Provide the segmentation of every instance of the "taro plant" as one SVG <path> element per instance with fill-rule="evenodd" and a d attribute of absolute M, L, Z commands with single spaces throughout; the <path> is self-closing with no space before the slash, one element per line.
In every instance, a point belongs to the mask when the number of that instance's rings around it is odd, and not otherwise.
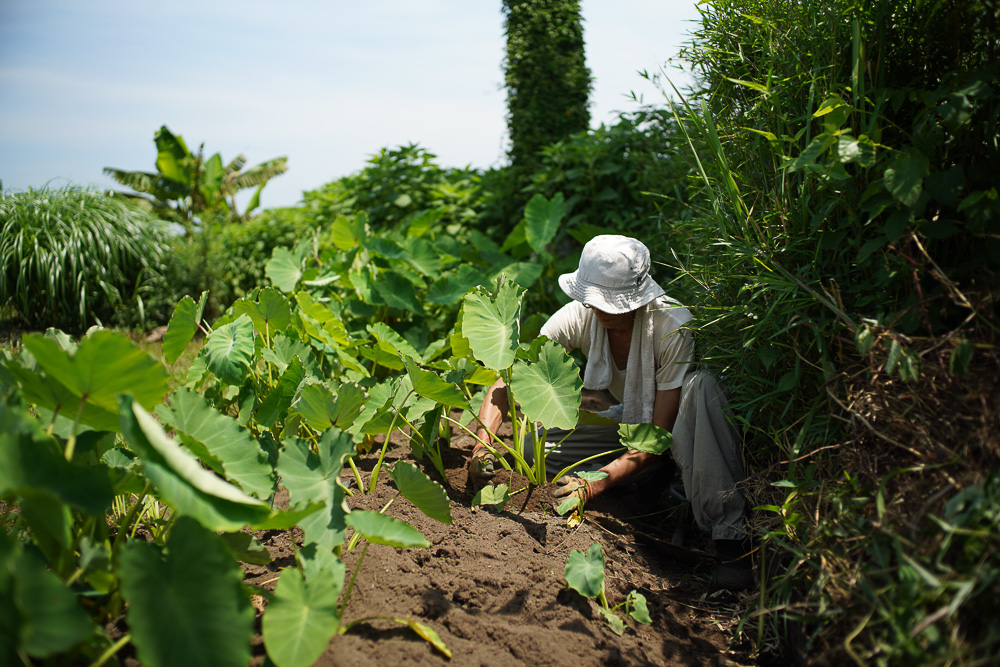
<path fill-rule="evenodd" d="M 509 454 L 514 460 L 517 472 L 524 475 L 531 484 L 545 484 L 548 480 L 545 464 L 547 454 L 546 436 L 550 428 L 560 428 L 570 432 L 582 423 L 605 424 L 613 422 L 580 409 L 582 382 L 578 368 L 572 358 L 560 345 L 543 337 L 536 338 L 529 345 L 519 342 L 522 289 L 509 281 L 498 279 L 491 291 L 479 286 L 465 297 L 461 327 L 462 337 L 477 360 L 500 377 L 506 386 L 513 437 L 510 445 L 491 434 L 500 444 L 502 452 L 489 443 L 483 442 L 509 470 L 509 465 L 502 455 Z M 665 452 L 672 442 L 669 432 L 649 424 L 626 424 L 619 427 L 622 446 L 580 461 L 557 473 L 554 480 L 578 466 L 605 455 L 632 449 L 658 454 Z"/>
<path fill-rule="evenodd" d="M 513 457 L 518 471 L 533 484 L 543 484 L 548 481 L 545 468 L 545 434 L 549 428 L 574 429 L 579 419 L 582 383 L 577 366 L 561 346 L 544 338 L 537 339 L 529 346 L 522 346 L 519 341 L 521 306 L 524 290 L 508 280 L 499 279 L 490 290 L 479 286 L 465 297 L 462 316 L 462 336 L 466 339 L 474 357 L 487 368 L 497 373 L 507 387 L 513 433 L 512 446 L 500 441 L 505 451 Z M 501 454 L 500 460 L 505 467 L 510 468 Z M 498 453 L 489 443 L 483 443 L 493 451 Z"/>
<path fill-rule="evenodd" d="M 594 542 L 586 552 L 572 550 L 565 566 L 564 575 L 568 586 L 585 597 L 598 600 L 599 605 L 598 609 L 612 631 L 619 635 L 624 633 L 626 626 L 621 617 L 616 613 L 619 609 L 639 623 L 651 625 L 652 621 L 650 617 L 645 597 L 635 590 L 630 591 L 624 600 L 611 608 L 605 592 L 605 559 L 600 543 Z"/>

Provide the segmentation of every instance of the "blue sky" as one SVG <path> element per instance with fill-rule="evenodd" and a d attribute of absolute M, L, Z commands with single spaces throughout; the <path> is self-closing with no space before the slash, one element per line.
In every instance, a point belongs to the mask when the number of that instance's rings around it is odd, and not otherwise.
<path fill-rule="evenodd" d="M 499 0 L 284 0 L 179 0 L 157 3 L 141 0 L 0 0 L 0 176 L 5 190 L 74 183 L 104 188 L 116 185 L 100 172 L 105 165 L 130 170 L 152 170 L 155 157 L 153 134 L 164 123 L 194 150 L 204 141 L 206 155 L 219 151 L 226 162 L 242 152 L 252 165 L 277 156 L 288 156 L 289 171 L 271 182 L 262 194 L 263 207 L 295 205 L 303 192 L 362 168 L 366 159 L 381 148 L 414 142 L 435 153 L 441 166 L 493 167 L 502 164 L 506 145 L 505 106 L 501 67 L 504 45 Z M 670 62 L 696 26 L 695 0 L 582 0 L 587 61 L 595 80 L 591 111 L 594 125 L 614 120 L 613 111 L 634 109 L 630 91 L 654 101 L 662 95 L 636 73 L 665 67 L 675 81 L 688 81 Z"/>

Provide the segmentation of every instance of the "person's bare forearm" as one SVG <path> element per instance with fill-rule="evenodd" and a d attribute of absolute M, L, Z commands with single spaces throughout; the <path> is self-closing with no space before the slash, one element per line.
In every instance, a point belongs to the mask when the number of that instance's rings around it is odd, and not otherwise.
<path fill-rule="evenodd" d="M 660 455 L 630 450 L 599 470 L 606 473 L 608 477 L 588 483 L 588 499 L 594 497 L 615 486 L 622 483 L 654 461 L 658 459 Z"/>
<path fill-rule="evenodd" d="M 504 416 L 509 413 L 509 403 L 506 385 L 502 379 L 498 379 L 490 388 L 479 412 L 479 426 L 476 431 L 478 437 L 485 442 L 491 442 L 491 433 L 495 434 L 498 430 L 503 421 Z"/>

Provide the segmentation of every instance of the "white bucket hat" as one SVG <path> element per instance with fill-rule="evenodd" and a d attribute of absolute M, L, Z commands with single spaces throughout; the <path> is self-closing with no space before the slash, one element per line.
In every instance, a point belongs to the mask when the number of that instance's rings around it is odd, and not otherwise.
<path fill-rule="evenodd" d="M 585 245 L 581 257 L 578 270 L 572 273 L 561 275 L 558 280 L 560 286 L 567 295 L 576 300 L 610 314 L 623 314 L 637 309 L 666 293 L 650 276 L 650 255 L 645 245 L 636 239 L 619 235 L 601 235 L 594 238 Z"/>

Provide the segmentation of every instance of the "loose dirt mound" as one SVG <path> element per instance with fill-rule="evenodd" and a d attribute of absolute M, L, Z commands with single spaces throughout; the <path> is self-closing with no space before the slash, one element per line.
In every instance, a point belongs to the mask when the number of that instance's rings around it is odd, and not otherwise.
<path fill-rule="evenodd" d="M 433 628 L 452 652 L 453 665 L 682 665 L 749 664 L 749 658 L 732 639 L 742 603 L 736 595 L 711 589 L 710 541 L 696 534 L 689 540 L 692 553 L 679 552 L 669 544 L 679 513 L 649 504 L 628 488 L 588 504 L 585 523 L 573 530 L 551 508 L 550 488 L 542 487 L 517 495 L 502 514 L 470 507 L 474 491 L 468 484 L 464 465 L 472 439 L 459 436 L 445 454 L 446 480 L 425 461 L 414 462 L 445 487 L 452 502 L 452 526 L 428 518 L 401 496 L 394 501 L 386 513 L 416 526 L 431 543 L 431 548 L 403 550 L 375 544 L 369 548 L 345 614 L 345 621 L 375 616 L 410 617 Z M 406 627 L 379 621 L 359 624 L 344 635 L 334 637 L 318 665 L 441 665 L 450 661 Z M 611 605 L 619 604 L 633 588 L 646 596 L 654 625 L 645 626 L 628 619 L 629 629 L 620 637 L 610 630 L 593 602 L 566 588 L 563 571 L 571 549 L 586 551 L 593 542 L 601 542 L 606 560 L 606 592 Z M 294 533 L 271 531 L 260 535 L 275 561 L 267 567 L 246 566 L 247 582 L 272 589 L 280 568 L 294 565 L 294 542 L 302 537 Z M 381 510 L 397 493 L 384 472 L 375 492 L 348 498 L 351 508 Z M 525 487 L 523 479 L 503 472 L 497 478 L 515 490 Z M 398 459 L 412 460 L 405 445 L 392 449 L 386 465 Z M 350 574 L 362 549 L 357 548 L 345 557 Z M 264 664 L 266 659 L 258 635 L 254 664 Z M 373 466 L 374 454 L 359 461 L 363 476 Z"/>

